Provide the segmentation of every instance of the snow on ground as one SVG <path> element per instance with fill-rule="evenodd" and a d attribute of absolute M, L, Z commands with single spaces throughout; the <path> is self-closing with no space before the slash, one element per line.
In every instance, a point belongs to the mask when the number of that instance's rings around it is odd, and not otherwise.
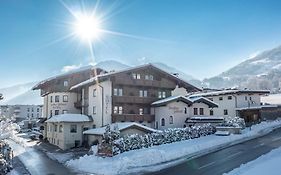
<path fill-rule="evenodd" d="M 276 128 L 281 127 L 281 120 L 278 120 L 270 122 L 263 122 L 250 128 L 246 128 L 240 135 L 220 136 L 212 135 L 195 139 L 178 142 L 136 150 L 129 151 L 112 157 L 106 157 L 104 158 L 93 155 L 86 155 L 77 159 L 71 160 L 65 163 L 67 166 L 73 169 L 87 173 L 102 174 L 114 175 L 117 174 L 126 174 L 143 172 L 152 171 L 157 171 L 166 167 L 172 166 L 186 160 L 186 159 L 206 154 L 228 146 L 236 144 L 256 137 L 261 136 L 271 131 Z"/>
<path fill-rule="evenodd" d="M 245 164 L 243 164 L 238 168 L 237 168 L 226 174 L 224 175 L 264 175 L 266 172 L 266 174 L 275 175 L 280 175 L 280 171 L 279 168 L 281 160 L 281 147 L 275 149 L 270 152 L 266 154 L 261 156 L 255 160 L 252 161 Z"/>
<path fill-rule="evenodd" d="M 64 163 L 69 160 L 73 158 L 74 157 L 73 153 L 56 153 L 46 152 L 47 155 L 50 159 L 58 161 L 60 163 Z"/>

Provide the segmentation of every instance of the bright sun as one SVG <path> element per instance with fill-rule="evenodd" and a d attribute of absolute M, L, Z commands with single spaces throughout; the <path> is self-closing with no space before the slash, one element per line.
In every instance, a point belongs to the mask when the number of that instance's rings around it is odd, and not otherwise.
<path fill-rule="evenodd" d="M 81 39 L 86 40 L 92 40 L 96 39 L 100 36 L 101 32 L 100 26 L 100 22 L 98 19 L 91 15 L 80 15 L 75 19 L 77 19 L 75 23 L 74 22 L 75 32 Z"/>

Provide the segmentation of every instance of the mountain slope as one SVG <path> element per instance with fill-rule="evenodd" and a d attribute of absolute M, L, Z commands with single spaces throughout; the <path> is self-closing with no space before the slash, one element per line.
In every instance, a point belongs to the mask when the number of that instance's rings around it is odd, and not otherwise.
<path fill-rule="evenodd" d="M 280 46 L 273 49 L 263 52 L 259 54 L 255 57 L 247 60 L 228 70 L 228 71 L 224 72 L 217 76 L 207 79 L 203 81 L 206 86 L 213 88 L 217 88 L 238 87 L 242 88 L 261 89 L 269 89 L 275 91 L 279 91 L 279 85 L 281 74 L 281 46 Z"/>

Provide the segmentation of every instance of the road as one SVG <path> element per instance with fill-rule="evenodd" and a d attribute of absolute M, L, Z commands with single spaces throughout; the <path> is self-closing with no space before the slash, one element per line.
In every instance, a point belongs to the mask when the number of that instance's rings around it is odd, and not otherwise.
<path fill-rule="evenodd" d="M 195 175 L 220 175 L 228 172 L 238 167 L 242 164 L 244 164 L 257 158 L 260 156 L 269 152 L 273 149 L 277 148 L 281 146 L 281 129 L 278 129 L 265 136 L 258 138 L 239 144 L 232 146 L 222 150 L 218 151 L 196 158 L 187 161 L 176 166 L 161 170 L 160 172 L 154 173 L 148 173 L 151 175 L 188 175 L 186 174 Z"/>
<path fill-rule="evenodd" d="M 31 175 L 70 175 L 74 174 L 68 169 L 61 164 L 55 161 L 48 158 L 45 153 L 42 152 L 32 147 L 22 147 L 24 146 L 18 144 L 11 140 L 7 141 L 14 151 L 14 156 L 17 156 L 24 165 Z"/>

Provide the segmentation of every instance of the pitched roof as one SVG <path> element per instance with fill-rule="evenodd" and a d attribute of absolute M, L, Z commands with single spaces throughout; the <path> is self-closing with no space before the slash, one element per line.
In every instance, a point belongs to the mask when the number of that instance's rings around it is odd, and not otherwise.
<path fill-rule="evenodd" d="M 96 69 L 102 70 L 103 69 L 94 66 L 88 65 L 90 66 L 85 66 L 78 69 L 77 69 L 64 73 L 54 76 L 51 77 L 39 82 L 40 83 L 37 83 L 33 88 L 32 86 L 32 90 L 40 89 L 43 85 L 55 79 L 62 78 L 78 73 L 90 71 Z"/>
<path fill-rule="evenodd" d="M 115 75 L 120 73 L 124 73 L 129 72 L 135 70 L 142 69 L 148 67 L 150 67 L 162 73 L 163 73 L 169 77 L 177 81 L 184 86 L 187 87 L 193 91 L 201 91 L 201 89 L 194 86 L 190 84 L 178 77 L 169 73 L 154 65 L 150 63 L 149 64 L 145 64 L 140 66 L 133 67 L 119 71 L 106 73 L 102 75 L 99 75 L 95 77 L 89 79 L 85 81 L 71 87 L 70 89 L 73 90 L 86 85 L 93 84 L 98 80 L 99 82 L 101 78 L 111 77 L 109 76 Z"/>
<path fill-rule="evenodd" d="M 232 89 L 230 90 L 222 90 L 209 92 L 201 93 L 196 93 L 189 96 L 190 98 L 204 96 L 202 97 L 215 96 L 223 95 L 240 94 L 254 94 L 252 93 L 261 94 L 268 94 L 271 92 L 268 90 L 242 90 Z"/>
<path fill-rule="evenodd" d="M 148 132 L 157 132 L 157 130 L 151 128 L 140 124 L 139 123 L 131 122 L 124 122 L 120 123 L 114 123 L 110 125 L 111 131 L 112 129 L 113 131 L 116 126 L 119 130 L 120 131 L 133 127 L 136 127 L 142 130 L 144 130 Z M 83 132 L 83 134 L 96 135 L 103 135 L 105 132 L 106 127 L 102 127 L 100 128 L 90 129 Z"/>
<path fill-rule="evenodd" d="M 80 114 L 60 114 L 62 115 L 57 115 L 53 116 L 45 122 L 88 122 L 92 121 L 92 118 L 88 116 Z"/>
<path fill-rule="evenodd" d="M 180 96 L 173 96 L 163 99 L 153 102 L 151 105 L 155 107 L 163 106 L 174 101 L 181 101 L 189 105 L 191 105 L 195 103 L 204 103 L 208 105 L 208 106 L 212 108 L 217 107 L 219 106 L 214 102 L 204 97 L 201 97 L 191 98 L 179 95 Z"/>

